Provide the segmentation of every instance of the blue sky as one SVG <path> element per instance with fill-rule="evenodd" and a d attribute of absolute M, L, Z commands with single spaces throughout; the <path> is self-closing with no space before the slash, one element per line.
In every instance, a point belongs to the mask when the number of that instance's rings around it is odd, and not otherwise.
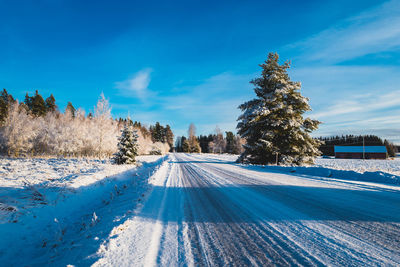
<path fill-rule="evenodd" d="M 291 78 L 302 83 L 302 94 L 309 97 L 313 111 L 306 115 L 323 121 L 321 127 L 314 135 L 324 135 L 348 133 L 359 134 L 376 134 L 400 144 L 400 1 L 343 1 L 175 1 L 0 1 L 2 20 L 0 27 L 0 85 L 21 100 L 27 91 L 32 93 L 37 89 L 46 97 L 52 92 L 62 110 L 68 101 L 90 112 L 102 91 L 112 104 L 114 117 L 129 115 L 134 119 L 148 124 L 158 122 L 170 124 L 176 135 L 186 134 L 189 123 L 194 122 L 200 135 L 212 132 L 217 124 L 223 130 L 235 130 L 238 113 L 237 105 L 255 96 L 248 81 L 260 74 L 259 66 L 270 51 L 278 52 L 283 60 L 292 60 Z"/>

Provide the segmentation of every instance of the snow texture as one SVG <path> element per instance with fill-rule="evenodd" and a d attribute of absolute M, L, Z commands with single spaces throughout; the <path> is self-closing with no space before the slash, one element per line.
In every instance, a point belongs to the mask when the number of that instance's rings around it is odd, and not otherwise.
<path fill-rule="evenodd" d="M 138 156 L 139 167 L 124 165 L 113 165 L 110 161 L 102 160 L 74 159 L 1 159 L 0 194 L 0 256 L 0 262 L 5 266 L 20 266 L 31 265 L 35 266 L 52 265 L 55 261 L 64 266 L 69 262 L 70 249 L 79 260 L 86 263 L 86 257 L 91 253 L 95 253 L 99 245 L 101 233 L 116 222 L 133 211 L 125 209 L 123 213 L 108 210 L 110 204 L 119 196 L 129 195 L 129 203 L 132 209 L 135 203 L 148 188 L 147 180 L 165 158 L 158 156 Z M 83 251 L 81 246 L 88 246 Z M 110 214 L 109 218 L 105 218 L 106 214 Z M 84 258 L 81 253 L 87 253 Z M 95 232 L 97 236 L 90 236 Z"/>
<path fill-rule="evenodd" d="M 317 166 L 303 167 L 245 165 L 234 163 L 238 156 L 206 154 L 170 154 L 165 157 L 153 158 L 141 166 L 110 177 L 99 176 L 96 182 L 77 187 L 55 203 L 43 204 L 24 208 L 16 222 L 3 222 L 0 226 L 0 262 L 5 265 L 48 265 L 65 266 L 69 264 L 77 266 L 225 266 L 307 265 L 354 266 L 398 266 L 400 261 L 400 186 L 392 184 L 381 184 L 379 178 L 369 182 L 352 178 L 356 173 L 362 177 L 369 173 L 378 173 L 380 166 L 387 168 L 385 174 L 396 175 L 398 161 L 364 161 L 317 159 Z M 32 189 L 21 187 L 26 191 L 32 190 L 32 196 L 48 195 L 49 189 L 39 187 L 40 183 Z M 72 184 L 80 185 L 78 176 Z M 44 161 L 41 168 L 46 169 Z"/>

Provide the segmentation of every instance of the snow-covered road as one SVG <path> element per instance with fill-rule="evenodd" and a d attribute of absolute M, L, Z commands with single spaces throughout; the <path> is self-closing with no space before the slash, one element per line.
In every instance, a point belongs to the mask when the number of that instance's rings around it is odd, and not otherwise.
<path fill-rule="evenodd" d="M 232 163 L 229 159 L 215 155 L 203 155 L 171 154 L 151 179 L 152 188 L 143 205 L 132 218 L 114 228 L 107 241 L 101 247 L 98 252 L 97 266 L 148 266 L 156 265 L 171 266 L 260 265 L 344 265 L 349 266 L 400 265 L 400 186 L 394 186 L 307 176 L 294 173 L 286 173 L 262 171 L 260 167 L 246 166 Z"/>

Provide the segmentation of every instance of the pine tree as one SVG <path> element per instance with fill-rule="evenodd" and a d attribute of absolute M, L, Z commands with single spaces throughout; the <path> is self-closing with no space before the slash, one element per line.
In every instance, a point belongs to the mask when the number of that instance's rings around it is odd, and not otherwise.
<path fill-rule="evenodd" d="M 136 131 L 137 130 L 134 130 L 132 126 L 128 125 L 128 123 L 126 123 L 122 131 L 121 130 L 121 135 L 118 140 L 119 140 L 118 147 L 118 152 L 114 154 L 114 162 L 118 164 L 132 164 L 136 162 L 136 157 L 138 154 L 138 135 Z"/>
<path fill-rule="evenodd" d="M 182 152 L 186 153 L 190 153 L 191 151 L 190 152 L 189 141 L 186 139 L 185 138 L 182 144 Z"/>
<path fill-rule="evenodd" d="M 275 53 L 270 53 L 265 63 L 260 65 L 262 69 L 261 77 L 255 79 L 250 82 L 255 86 L 254 90 L 257 97 L 239 106 L 243 113 L 238 119 L 238 132 L 247 142 L 244 146 L 245 150 L 237 160 L 246 163 L 264 164 L 273 163 L 294 164 L 299 165 L 307 163 L 313 163 L 315 157 L 320 154 L 318 148 L 320 141 L 314 139 L 308 134 L 317 129 L 320 122 L 309 118 L 304 119 L 303 114 L 311 109 L 308 103 L 308 99 L 302 96 L 300 93 L 301 84 L 290 80 L 287 70 L 290 66 L 289 62 L 279 65 L 279 56 Z"/>
<path fill-rule="evenodd" d="M 45 101 L 46 107 L 47 112 L 55 112 L 57 109 L 57 105 L 55 103 L 55 99 L 52 93 Z"/>
<path fill-rule="evenodd" d="M 67 106 L 65 111 L 68 112 L 70 112 L 73 118 L 74 116 L 75 118 L 75 112 L 76 110 L 70 101 L 69 103 L 68 101 Z"/>
<path fill-rule="evenodd" d="M 0 95 L 0 124 L 1 124 L 5 121 L 8 111 L 9 107 L 15 103 L 16 101 L 12 96 L 10 93 L 9 95 L 6 89 L 3 89 L 3 90 Z"/>
<path fill-rule="evenodd" d="M 232 154 L 233 154 L 234 148 L 235 143 L 234 143 L 235 141 L 233 132 L 229 131 L 227 131 L 226 134 L 226 152 Z"/>
<path fill-rule="evenodd" d="M 164 127 L 165 135 L 164 133 L 166 141 L 170 147 L 170 152 L 174 151 L 173 150 L 174 140 L 174 135 L 169 125 L 167 124 L 165 128 Z"/>
<path fill-rule="evenodd" d="M 159 124 L 161 123 L 157 122 L 156 123 L 154 126 L 150 126 L 150 130 L 152 137 L 152 141 L 155 142 L 166 142 L 165 131 L 164 127 Z"/>
<path fill-rule="evenodd" d="M 43 98 L 38 92 L 36 89 L 35 96 L 32 97 L 32 102 L 31 104 L 32 108 L 31 110 L 33 115 L 38 116 L 44 116 L 46 113 L 46 106 L 45 102 Z"/>
<path fill-rule="evenodd" d="M 29 110 L 32 110 L 32 105 L 33 97 L 31 97 L 27 94 L 29 93 L 26 93 L 24 101 L 25 105 L 27 106 Z"/>

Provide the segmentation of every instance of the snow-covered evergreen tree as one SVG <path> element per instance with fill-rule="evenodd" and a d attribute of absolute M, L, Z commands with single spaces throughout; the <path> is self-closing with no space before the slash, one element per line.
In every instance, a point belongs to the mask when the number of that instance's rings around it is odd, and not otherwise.
<path fill-rule="evenodd" d="M 275 53 L 270 53 L 265 63 L 260 65 L 262 68 L 262 76 L 251 81 L 255 88 L 254 89 L 257 97 L 239 106 L 243 113 L 238 119 L 239 122 L 237 126 L 239 135 L 246 139 L 245 150 L 237 160 L 246 163 L 265 164 L 278 162 L 278 163 L 299 165 L 307 163 L 313 163 L 315 157 L 320 154 L 318 149 L 320 142 L 314 139 L 308 134 L 317 129 L 320 122 L 309 118 L 304 119 L 303 114 L 311 109 L 308 103 L 308 98 L 303 97 L 300 93 L 301 83 L 291 81 L 287 72 L 290 66 L 289 61 L 279 66 L 279 56 Z"/>
<path fill-rule="evenodd" d="M 138 135 L 136 130 L 128 123 L 126 123 L 122 131 L 121 130 L 121 135 L 118 140 L 119 140 L 118 147 L 118 152 L 114 154 L 114 159 L 115 163 L 120 164 L 132 164 L 136 162 L 136 159 L 135 159 L 138 154 Z"/>

